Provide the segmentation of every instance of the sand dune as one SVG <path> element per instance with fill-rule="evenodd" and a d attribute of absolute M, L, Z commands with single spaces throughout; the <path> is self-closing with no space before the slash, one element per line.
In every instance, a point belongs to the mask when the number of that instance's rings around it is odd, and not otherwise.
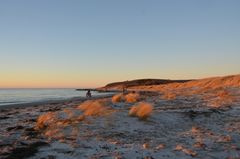
<path fill-rule="evenodd" d="M 232 76 L 216 77 L 208 78 L 196 80 L 191 81 L 182 83 L 176 83 L 178 82 L 167 84 L 158 85 L 146 86 L 142 86 L 128 87 L 131 89 L 138 89 L 153 90 L 160 91 L 166 89 L 166 90 L 187 89 L 193 88 L 200 89 L 215 89 L 221 87 L 235 87 L 239 88 L 240 86 L 240 75 L 230 75 Z"/>
<path fill-rule="evenodd" d="M 239 93 L 240 83 L 240 75 L 234 75 L 230 76 L 220 77 L 215 77 L 196 80 L 182 83 L 173 83 L 160 85 L 146 86 L 137 86 L 129 88 L 129 90 L 134 90 L 157 91 L 162 93 L 162 97 L 163 99 L 172 100 L 178 97 L 185 97 L 196 96 L 207 103 L 207 105 L 214 107 L 229 106 L 234 102 L 234 101 L 239 100 L 240 91 Z"/>

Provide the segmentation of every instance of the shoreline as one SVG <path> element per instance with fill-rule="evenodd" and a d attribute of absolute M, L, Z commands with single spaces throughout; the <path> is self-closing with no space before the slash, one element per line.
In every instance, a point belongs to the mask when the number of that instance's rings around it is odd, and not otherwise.
<path fill-rule="evenodd" d="M 42 105 L 51 104 L 49 105 L 59 104 L 67 102 L 75 102 L 79 101 L 80 102 L 86 100 L 98 99 L 111 97 L 115 94 L 113 92 L 112 94 L 98 95 L 95 96 L 91 98 L 83 97 L 76 97 L 64 99 L 48 100 L 37 101 L 24 103 L 14 104 L 4 105 L 0 106 L 0 112 L 1 110 L 12 109 L 17 109 L 15 108 L 19 109 L 29 107 L 37 107 Z"/>

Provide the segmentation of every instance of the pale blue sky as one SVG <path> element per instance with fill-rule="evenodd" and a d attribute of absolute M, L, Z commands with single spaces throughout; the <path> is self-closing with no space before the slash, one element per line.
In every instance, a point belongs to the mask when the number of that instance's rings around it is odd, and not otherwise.
<path fill-rule="evenodd" d="M 234 0 L 136 0 L 84 0 L 41 0 L 37 1 L 29 0 L 1 0 L 0 5 L 0 87 L 94 87 L 103 85 L 109 82 L 142 78 L 167 78 L 176 79 L 197 78 L 240 73 L 240 0 Z"/>

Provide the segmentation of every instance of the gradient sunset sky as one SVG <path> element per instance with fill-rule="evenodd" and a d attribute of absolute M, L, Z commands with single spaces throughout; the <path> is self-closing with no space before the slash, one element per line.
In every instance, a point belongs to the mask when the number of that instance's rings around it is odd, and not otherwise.
<path fill-rule="evenodd" d="M 110 82 L 144 78 L 186 79 L 235 74 L 240 74 L 240 0 L 147 0 L 41 0 L 37 1 L 29 0 L 1 0 L 0 5 L 0 88 L 31 87 L 96 87 L 104 85 Z"/>

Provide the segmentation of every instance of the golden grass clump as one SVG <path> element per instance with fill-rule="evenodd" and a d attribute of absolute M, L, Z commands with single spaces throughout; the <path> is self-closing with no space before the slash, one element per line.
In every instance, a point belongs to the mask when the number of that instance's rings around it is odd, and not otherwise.
<path fill-rule="evenodd" d="M 106 107 L 103 106 L 102 103 L 98 102 L 95 102 L 91 104 L 91 108 L 90 106 L 87 110 L 85 110 L 84 114 L 88 116 L 97 116 L 102 114 L 106 111 Z"/>
<path fill-rule="evenodd" d="M 82 114 L 80 115 L 77 114 L 79 110 L 75 109 L 65 109 L 65 110 L 58 112 L 49 112 L 39 116 L 36 123 L 35 130 L 41 130 L 41 131 L 46 137 L 55 139 L 62 140 L 71 133 L 72 130 L 68 128 L 70 128 L 74 127 L 74 124 L 77 124 L 85 119 L 85 115 Z M 76 114 L 72 114 L 75 112 L 77 112 Z"/>
<path fill-rule="evenodd" d="M 78 110 L 79 108 L 80 110 L 85 111 L 86 110 L 90 108 L 88 107 L 92 107 L 91 106 L 93 102 L 94 101 L 89 100 L 82 103 L 82 104 L 78 106 Z"/>
<path fill-rule="evenodd" d="M 112 97 L 112 102 L 114 103 L 123 102 L 124 100 L 125 99 L 123 94 L 121 93 L 117 94 Z"/>
<path fill-rule="evenodd" d="M 137 106 L 132 106 L 129 112 L 129 116 L 136 116 L 137 112 L 139 109 L 139 107 Z"/>
<path fill-rule="evenodd" d="M 133 105 L 129 112 L 129 116 L 136 116 L 140 119 L 144 119 L 143 120 L 148 118 L 151 114 L 153 109 L 153 106 L 150 104 L 145 102 L 141 102 L 139 103 L 134 106 Z"/>
<path fill-rule="evenodd" d="M 107 107 L 106 106 L 106 102 L 102 101 L 98 101 L 98 100 L 96 101 L 87 101 L 81 104 L 78 108 L 79 109 L 83 111 L 84 111 L 84 115 L 89 116 L 99 116 L 106 115 L 112 111 Z"/>
<path fill-rule="evenodd" d="M 140 96 L 138 93 L 130 93 L 126 95 L 125 98 L 126 102 L 131 103 L 137 102 L 139 100 Z"/>
<path fill-rule="evenodd" d="M 50 124 L 57 121 L 56 116 L 56 114 L 52 112 L 47 112 L 49 113 L 46 113 L 42 115 L 39 116 L 37 120 L 36 128 L 38 129 L 42 129 L 49 125 Z"/>

